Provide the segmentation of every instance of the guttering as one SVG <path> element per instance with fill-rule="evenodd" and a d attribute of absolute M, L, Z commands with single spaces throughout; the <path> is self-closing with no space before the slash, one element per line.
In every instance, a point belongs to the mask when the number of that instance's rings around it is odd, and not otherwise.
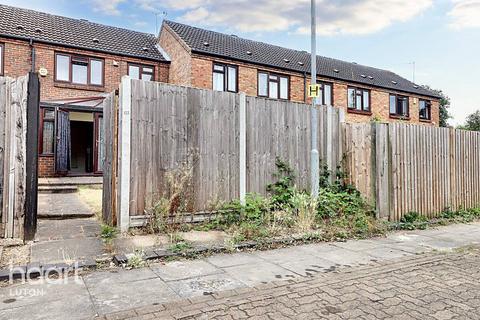
<path fill-rule="evenodd" d="M 31 49 L 31 72 L 35 72 L 36 66 L 35 48 L 33 44 L 34 44 L 33 40 L 34 39 L 30 38 L 29 45 Z"/>

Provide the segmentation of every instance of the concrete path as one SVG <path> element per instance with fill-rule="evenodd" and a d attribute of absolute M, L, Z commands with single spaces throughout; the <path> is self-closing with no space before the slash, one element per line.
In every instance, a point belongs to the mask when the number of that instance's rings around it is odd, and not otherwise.
<path fill-rule="evenodd" d="M 59 193 L 57 194 L 39 194 L 39 200 L 38 213 L 40 217 L 48 217 L 51 219 L 39 219 L 34 243 L 31 246 L 31 251 L 30 262 L 50 263 L 63 263 L 96 258 L 104 255 L 104 247 L 103 243 L 99 237 L 100 233 L 100 224 L 95 218 L 91 218 L 94 214 L 91 208 L 86 205 L 76 193 Z M 85 218 L 55 219 L 50 218 L 63 218 L 72 216 L 79 216 Z"/>
<path fill-rule="evenodd" d="M 39 220 L 37 233 L 35 238 L 35 242 L 31 245 L 31 262 L 50 263 L 61 263 L 94 259 L 105 254 L 103 243 L 99 237 L 100 233 L 100 226 L 94 217 L 85 219 L 49 220 Z"/>
<path fill-rule="evenodd" d="M 334 274 L 339 270 L 368 265 L 374 268 L 385 263 L 405 259 L 422 259 L 417 254 L 435 251 L 451 251 L 457 248 L 480 244 L 480 222 L 470 224 L 454 225 L 431 230 L 394 233 L 382 239 L 313 244 L 261 252 L 241 253 L 229 255 L 219 255 L 192 261 L 176 261 L 163 264 L 155 264 L 145 268 L 130 270 L 115 269 L 96 272 L 79 277 L 76 282 L 72 281 L 60 284 L 50 284 L 39 282 L 13 285 L 0 289 L 0 319 L 89 319 L 95 316 L 139 308 L 147 310 L 160 304 L 180 299 L 210 296 L 212 293 L 235 289 L 243 290 L 274 281 L 308 279 L 313 276 Z"/>
<path fill-rule="evenodd" d="M 78 193 L 38 193 L 38 219 L 55 219 L 78 218 L 86 218 L 94 216 L 94 212 L 80 199 Z"/>

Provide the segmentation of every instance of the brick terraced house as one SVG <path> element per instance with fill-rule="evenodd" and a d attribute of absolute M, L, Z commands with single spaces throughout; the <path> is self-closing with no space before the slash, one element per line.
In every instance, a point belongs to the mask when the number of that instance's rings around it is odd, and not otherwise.
<path fill-rule="evenodd" d="M 224 91 L 244 92 L 248 95 L 310 103 L 305 90 L 310 80 L 310 66 L 311 56 L 307 52 L 294 50 L 198 28 L 170 21 L 164 21 L 159 36 L 161 46 L 171 58 L 169 82 L 176 84 Z M 366 122 L 376 119 L 383 121 L 399 121 L 418 124 L 439 125 L 439 95 L 411 82 L 392 72 L 348 62 L 317 56 L 317 79 L 322 85 L 322 94 L 319 99 L 323 105 L 331 105 L 345 109 L 347 122 Z"/>
<path fill-rule="evenodd" d="M 0 76 L 18 77 L 32 71 L 40 75 L 41 89 L 39 140 L 39 176 L 78 175 L 102 174 L 103 145 L 102 128 L 102 105 L 104 96 L 117 89 L 123 75 L 128 75 L 133 78 L 231 92 L 244 92 L 248 95 L 310 103 L 305 90 L 310 80 L 310 53 L 294 50 L 198 28 L 165 20 L 158 36 L 35 11 L 0 5 Z M 430 125 L 439 125 L 439 95 L 388 71 L 318 56 L 317 61 L 317 76 L 322 86 L 321 104 L 345 108 L 348 122 L 367 122 L 374 118 L 384 121 L 400 121 Z"/>
<path fill-rule="evenodd" d="M 24 75 L 30 71 L 39 72 L 41 87 L 41 103 L 39 141 L 39 176 L 102 174 L 102 104 L 104 95 L 117 89 L 122 77 L 127 74 L 134 78 L 167 82 L 169 63 L 162 53 L 155 35 L 142 33 L 94 23 L 84 20 L 73 19 L 29 10 L 0 5 L 0 75 L 15 77 Z"/>

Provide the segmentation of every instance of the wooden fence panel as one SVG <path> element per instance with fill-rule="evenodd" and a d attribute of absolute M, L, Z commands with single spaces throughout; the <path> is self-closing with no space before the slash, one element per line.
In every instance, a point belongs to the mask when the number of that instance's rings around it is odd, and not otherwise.
<path fill-rule="evenodd" d="M 105 155 L 105 160 L 103 166 L 103 178 L 102 201 L 102 218 L 104 222 L 110 225 L 116 225 L 116 214 L 117 208 L 116 204 L 117 194 L 116 192 L 117 188 L 116 182 L 117 174 L 116 168 L 117 156 L 117 150 L 118 110 L 118 99 L 115 95 L 115 93 L 111 93 L 104 99 L 103 106 L 103 115 L 104 123 L 103 127 L 104 133 Z"/>
<path fill-rule="evenodd" d="M 24 239 L 24 224 L 26 204 L 26 168 L 27 110 L 28 88 L 28 75 L 14 79 L 10 78 L 0 78 L 0 128 L 0 174 L 0 197 L 2 197 L 0 211 L 1 220 L 0 227 L 0 237 Z"/>
<path fill-rule="evenodd" d="M 449 208 L 455 210 L 480 206 L 480 133 L 444 128 L 395 123 L 383 124 L 346 124 L 344 131 L 345 160 L 348 181 L 356 186 L 366 198 L 375 202 L 377 217 L 398 221 L 408 212 L 417 212 L 428 217 L 438 216 L 442 211 Z M 372 156 L 368 154 L 373 150 Z"/>

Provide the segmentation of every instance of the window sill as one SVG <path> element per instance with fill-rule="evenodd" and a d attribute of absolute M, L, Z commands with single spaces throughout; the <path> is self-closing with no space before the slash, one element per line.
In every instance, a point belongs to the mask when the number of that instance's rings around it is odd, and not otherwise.
<path fill-rule="evenodd" d="M 430 123 L 433 121 L 430 119 L 419 119 L 420 122 L 426 123 Z"/>
<path fill-rule="evenodd" d="M 105 87 L 103 86 L 82 85 L 67 83 L 63 83 L 55 82 L 54 86 L 60 88 L 66 88 L 70 89 L 83 90 L 101 92 L 105 92 Z"/>
<path fill-rule="evenodd" d="M 372 112 L 370 111 L 364 111 L 353 109 L 351 109 L 347 108 L 347 112 L 349 113 L 363 115 L 367 116 L 371 116 L 372 114 Z"/>
<path fill-rule="evenodd" d="M 392 119 L 402 120 L 406 121 L 410 121 L 410 117 L 408 116 L 403 116 L 393 115 L 391 113 L 389 117 Z"/>
<path fill-rule="evenodd" d="M 39 156 L 40 157 L 48 157 L 46 158 L 54 157 L 54 154 L 44 154 L 40 153 Z"/>

